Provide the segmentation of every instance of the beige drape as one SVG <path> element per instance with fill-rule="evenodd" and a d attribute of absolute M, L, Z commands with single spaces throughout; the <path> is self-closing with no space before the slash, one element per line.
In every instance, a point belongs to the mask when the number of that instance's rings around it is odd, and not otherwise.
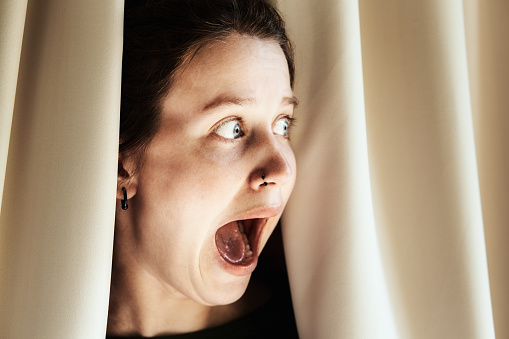
<path fill-rule="evenodd" d="M 300 333 L 305 337 L 352 338 L 493 338 L 495 329 L 498 338 L 509 338 L 509 327 L 505 319 L 509 316 L 509 266 L 505 263 L 509 255 L 509 247 L 503 245 L 509 238 L 509 153 L 509 64 L 509 1 L 474 0 L 388 0 L 318 1 L 279 1 L 297 46 L 298 75 L 297 94 L 301 98 L 299 133 L 295 138 L 299 170 L 296 189 L 286 215 L 284 232 L 292 291 Z"/>
<path fill-rule="evenodd" d="M 122 43 L 123 1 L 33 0 L 2 0 L 0 4 L 0 114 L 1 128 L 0 151 L 0 177 L 4 183 L 0 220 L 0 338 L 104 338 L 108 302 L 115 201 Z"/>
<path fill-rule="evenodd" d="M 502 0 L 290 0 L 275 1 L 283 13 L 296 46 L 297 76 L 296 93 L 301 102 L 293 140 L 298 160 L 298 182 L 284 217 L 283 230 L 291 287 L 300 336 L 304 338 L 495 338 L 509 338 L 509 266 L 504 263 L 509 257 L 509 208 L 509 52 L 509 2 Z M 0 338 L 102 338 L 105 332 L 113 231 L 122 40 L 122 1 L 8 0 L 0 1 L 0 186 L 2 193 L 0 221 Z"/>

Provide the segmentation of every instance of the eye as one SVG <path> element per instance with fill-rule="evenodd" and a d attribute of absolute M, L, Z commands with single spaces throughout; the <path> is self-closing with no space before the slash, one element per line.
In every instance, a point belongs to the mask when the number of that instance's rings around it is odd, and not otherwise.
<path fill-rule="evenodd" d="M 286 137 L 288 135 L 291 124 L 291 121 L 289 117 L 282 117 L 276 121 L 274 128 L 274 133 L 278 135 Z"/>
<path fill-rule="evenodd" d="M 222 123 L 214 130 L 214 134 L 215 133 L 220 136 L 227 139 L 237 139 L 243 136 L 244 134 L 242 130 L 242 128 L 239 121 L 237 120 L 230 120 Z"/>

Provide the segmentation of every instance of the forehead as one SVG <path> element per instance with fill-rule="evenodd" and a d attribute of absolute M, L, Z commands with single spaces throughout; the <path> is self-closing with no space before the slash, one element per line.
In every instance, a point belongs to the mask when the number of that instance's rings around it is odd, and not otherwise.
<path fill-rule="evenodd" d="M 281 47 L 273 40 L 264 40 L 238 34 L 234 34 L 222 40 L 215 41 L 204 45 L 182 69 L 177 75 L 172 88 L 166 98 L 165 102 L 183 102 L 187 97 L 192 96 L 192 100 L 198 105 L 225 93 L 232 93 L 241 97 L 257 98 L 271 92 L 275 97 L 292 96 L 287 62 Z"/>

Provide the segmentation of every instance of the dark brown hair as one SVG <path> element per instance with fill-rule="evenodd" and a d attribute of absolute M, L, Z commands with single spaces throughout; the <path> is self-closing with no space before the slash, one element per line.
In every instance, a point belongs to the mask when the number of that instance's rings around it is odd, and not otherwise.
<path fill-rule="evenodd" d="M 119 152 L 129 156 L 139 156 L 158 130 L 160 118 L 160 101 L 171 88 L 177 71 L 202 47 L 211 41 L 223 39 L 233 33 L 237 33 L 263 39 L 276 41 L 281 47 L 287 59 L 291 85 L 293 89 L 294 73 L 293 49 L 285 31 L 285 24 L 275 8 L 261 0 L 126 0 L 125 7 L 121 102 L 120 141 Z"/>

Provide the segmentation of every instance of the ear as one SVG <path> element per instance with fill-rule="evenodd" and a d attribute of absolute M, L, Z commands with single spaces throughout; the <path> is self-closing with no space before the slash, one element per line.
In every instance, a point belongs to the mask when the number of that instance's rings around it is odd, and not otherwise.
<path fill-rule="evenodd" d="M 125 187 L 127 194 L 127 199 L 131 199 L 135 195 L 137 191 L 137 176 L 135 171 L 136 165 L 132 158 L 127 158 L 119 154 L 118 163 L 117 188 L 116 198 L 121 200 L 124 199 L 124 194 L 122 188 Z"/>

